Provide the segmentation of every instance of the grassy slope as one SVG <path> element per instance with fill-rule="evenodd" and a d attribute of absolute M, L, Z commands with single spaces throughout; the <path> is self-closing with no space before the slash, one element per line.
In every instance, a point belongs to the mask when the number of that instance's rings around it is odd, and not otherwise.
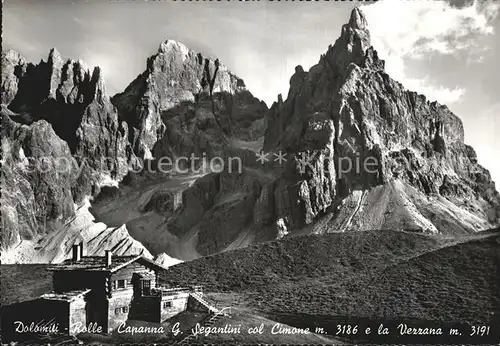
<path fill-rule="evenodd" d="M 171 267 L 164 279 L 174 284 L 202 284 L 210 291 L 232 291 L 244 293 L 246 304 L 269 316 L 287 313 L 378 318 L 403 318 L 455 321 L 462 320 L 481 322 L 489 321 L 493 313 L 499 313 L 498 283 L 500 260 L 499 232 L 482 239 L 473 239 L 460 244 L 451 245 L 442 240 L 421 234 L 391 231 L 371 231 L 365 232 L 296 237 L 284 241 L 267 243 L 203 258 Z"/>
<path fill-rule="evenodd" d="M 213 255 L 171 267 L 165 276 L 165 280 L 174 284 L 189 284 L 195 282 L 206 286 L 208 290 L 225 291 L 237 291 L 243 289 L 267 288 L 271 285 L 281 285 L 285 282 L 299 284 L 305 280 L 326 279 L 332 278 L 336 282 L 345 280 L 349 277 L 355 277 L 359 271 L 365 271 L 371 268 L 382 268 L 388 263 L 397 263 L 405 258 L 434 249 L 440 245 L 440 240 L 423 235 L 390 231 L 373 231 L 368 232 L 336 233 L 321 235 L 310 235 L 253 245 L 246 248 Z"/>

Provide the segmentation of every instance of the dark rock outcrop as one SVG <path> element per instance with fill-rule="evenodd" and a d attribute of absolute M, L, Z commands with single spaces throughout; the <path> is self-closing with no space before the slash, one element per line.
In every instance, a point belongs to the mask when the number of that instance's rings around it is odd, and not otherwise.
<path fill-rule="evenodd" d="M 252 169 L 246 168 L 240 173 L 230 173 L 226 171 L 219 173 L 209 174 L 200 179 L 182 194 L 182 204 L 178 212 L 170 221 L 170 231 L 178 235 L 182 235 L 194 227 L 197 227 L 198 243 L 197 250 L 200 254 L 207 255 L 222 250 L 237 238 L 245 228 L 253 226 L 254 205 L 261 194 L 261 188 L 269 181 Z"/>

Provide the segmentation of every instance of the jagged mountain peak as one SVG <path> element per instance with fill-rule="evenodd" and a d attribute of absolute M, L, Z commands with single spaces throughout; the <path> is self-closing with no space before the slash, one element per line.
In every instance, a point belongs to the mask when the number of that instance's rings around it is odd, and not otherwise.
<path fill-rule="evenodd" d="M 48 61 L 51 62 L 56 63 L 60 61 L 62 63 L 63 61 L 62 57 L 59 51 L 54 47 L 52 47 L 49 51 Z"/>
<path fill-rule="evenodd" d="M 352 10 L 350 18 L 348 25 L 354 29 L 363 30 L 367 30 L 368 24 L 365 16 L 361 9 L 357 7 Z"/>
<path fill-rule="evenodd" d="M 183 63 L 190 56 L 195 57 L 199 64 L 201 65 L 208 61 L 220 68 L 227 69 L 227 67 L 219 59 L 215 57 L 209 56 L 201 52 L 197 52 L 194 50 L 188 47 L 183 43 L 172 39 L 166 39 L 165 41 L 161 42 L 158 49 L 157 54 L 179 54 L 182 58 Z M 232 72 L 228 70 L 228 73 L 234 75 Z"/>
<path fill-rule="evenodd" d="M 348 23 L 343 25 L 340 36 L 320 59 L 319 63 L 305 72 L 298 66 L 290 80 L 290 89 L 286 100 L 274 104 L 268 114 L 264 150 L 283 150 L 291 154 L 302 152 L 316 153 L 303 171 L 290 163 L 278 183 L 280 198 L 291 201 L 282 204 L 299 203 L 297 209 L 277 206 L 276 215 L 288 221 L 287 228 L 300 228 L 313 222 L 341 198 L 357 198 L 353 191 L 383 191 L 389 195 L 395 192 L 394 203 L 402 203 L 401 210 L 408 216 L 407 227 L 438 232 L 464 233 L 496 226 L 500 219 L 500 196 L 490 178 L 489 172 L 478 164 L 474 150 L 465 144 L 463 124 L 447 107 L 436 102 L 428 102 L 424 96 L 407 90 L 384 71 L 384 64 L 371 44 L 367 20 L 360 9 L 354 8 Z M 377 161 L 377 169 L 345 170 L 339 164 L 345 161 L 353 163 L 356 157 Z M 435 215 L 421 203 L 431 194 L 440 195 L 439 204 L 429 200 L 440 213 Z M 390 227 L 388 223 L 375 224 L 367 220 L 356 220 L 358 229 Z M 408 196 L 410 201 L 401 202 L 397 194 Z M 401 222 L 396 214 L 394 224 L 400 227 Z M 451 221 L 448 214 L 460 215 Z M 438 205 L 445 200 L 449 205 Z M 470 196 L 478 202 L 470 202 Z"/>
<path fill-rule="evenodd" d="M 345 75 L 348 66 L 352 63 L 361 67 L 370 67 L 374 69 L 383 70 L 385 62 L 379 59 L 376 51 L 371 45 L 371 39 L 367 20 L 360 8 L 354 8 L 351 13 L 349 22 L 343 25 L 340 36 L 333 45 L 330 45 L 326 53 L 320 58 L 320 64 L 331 66 L 335 73 Z"/>
<path fill-rule="evenodd" d="M 2 71 L 2 79 L 1 84 L 2 90 L 1 99 L 1 103 L 6 105 L 10 103 L 15 97 L 17 92 L 18 86 L 19 77 L 23 75 L 26 71 L 28 66 L 27 60 L 18 52 L 12 49 L 2 51 L 1 67 Z"/>
<path fill-rule="evenodd" d="M 6 53 L 6 61 L 1 63 L 7 67 L 6 78 L 15 79 L 17 83 L 9 83 L 13 94 L 17 94 L 17 99 L 2 101 L 16 111 L 23 107 L 31 109 L 51 99 L 68 104 L 88 104 L 94 100 L 104 103 L 110 103 L 107 93 L 102 68 L 98 66 L 90 67 L 81 59 L 64 58 L 54 46 L 49 51 L 48 58 L 35 65 L 30 63 L 28 67 L 25 59 L 17 52 Z M 43 85 L 49 82 L 47 93 L 37 90 L 38 95 L 32 95 L 31 90 L 23 88 L 34 83 Z"/>
<path fill-rule="evenodd" d="M 47 59 L 47 63 L 52 70 L 61 70 L 60 73 L 65 74 L 68 78 L 81 76 L 76 81 L 83 82 L 85 78 L 90 82 L 99 87 L 105 87 L 102 67 L 98 66 L 94 66 L 90 67 L 84 60 L 80 59 L 64 58 L 56 47 L 51 48 Z"/>
<path fill-rule="evenodd" d="M 26 64 L 23 60 L 9 59 L 2 59 L 2 101 L 12 112 L 19 113 L 11 118 L 15 121 L 27 124 L 43 119 L 50 123 L 57 135 L 62 139 L 67 142 L 73 154 L 82 154 L 87 155 L 96 160 L 103 156 L 112 157 L 124 157 L 124 147 L 126 143 L 126 125 L 119 122 L 116 110 L 107 94 L 102 69 L 97 66 L 90 70 L 82 60 L 65 59 L 55 47 L 49 50 L 48 59 L 37 64 Z M 111 175 L 120 175 L 114 168 Z M 99 164 L 95 163 L 95 169 Z M 17 55 L 10 53 L 13 57 Z"/>
<path fill-rule="evenodd" d="M 6 248 L 22 239 L 38 237 L 45 232 L 49 234 L 74 216 L 74 205 L 80 205 L 85 198 L 93 196 L 99 189 L 103 181 L 115 179 L 120 180 L 126 173 L 127 152 L 127 124 L 119 121 L 117 112 L 106 92 L 101 67 L 96 67 L 91 71 L 82 60 L 63 59 L 58 50 L 52 47 L 46 60 L 36 64 L 28 63 L 16 52 L 7 52 L 2 55 L 2 119 L 8 122 L 9 126 L 3 126 L 2 146 L 22 149 L 27 155 L 41 157 L 63 157 L 72 167 L 66 167 L 67 175 L 61 176 L 51 170 L 46 174 L 29 176 L 23 171 L 7 177 L 9 187 L 13 192 L 12 200 L 2 200 L 2 205 L 14 206 L 15 211 L 9 217 L 8 223 L 2 231 L 10 236 L 0 245 Z M 12 159 L 15 166 L 23 162 L 24 154 Z M 16 198 L 21 201 L 17 204 L 13 202 Z M 28 224 L 20 220 L 31 220 Z M 80 169 L 75 165 L 79 161 Z M 125 239 L 129 234 L 122 234 Z"/>
<path fill-rule="evenodd" d="M 80 59 L 64 58 L 63 56 L 56 47 L 52 47 L 49 51 L 49 53 L 47 59 L 47 63 L 50 65 L 78 65 L 81 70 L 88 71 L 90 74 L 90 70 L 88 66 L 84 61 Z"/>
<path fill-rule="evenodd" d="M 191 74 L 196 70 L 193 65 L 199 65 L 209 79 L 215 75 L 216 71 L 229 75 L 232 79 L 237 81 L 237 87 L 240 91 L 246 89 L 244 81 L 229 70 L 225 64 L 219 59 L 191 49 L 181 42 L 171 39 L 167 39 L 160 43 L 157 53 L 148 59 L 148 70 L 151 72 L 160 69 L 162 73 L 171 73 L 173 69 L 186 69 L 185 78 L 189 79 Z M 235 92 L 234 87 L 226 85 L 221 86 L 221 91 L 227 91 L 231 93 Z"/>
<path fill-rule="evenodd" d="M 366 52 L 367 49 L 371 46 L 371 42 L 368 22 L 364 14 L 361 9 L 356 7 L 352 10 L 349 22 L 343 25 L 340 40 L 346 41 L 351 44 L 355 45 L 359 40 L 361 44 L 360 48 L 362 52 Z"/>
<path fill-rule="evenodd" d="M 186 46 L 182 43 L 172 39 L 166 39 L 165 41 L 161 42 L 158 49 L 158 53 L 165 53 L 169 51 L 175 50 L 179 51 L 185 55 L 187 56 L 191 50 Z"/>
<path fill-rule="evenodd" d="M 26 60 L 22 54 L 17 51 L 13 49 L 7 49 L 9 50 L 2 51 L 2 58 L 7 59 L 13 61 L 22 61 L 26 62 Z"/>
<path fill-rule="evenodd" d="M 236 128 L 230 123 L 240 121 L 238 114 L 244 111 L 248 116 L 246 125 L 250 127 L 255 118 L 251 113 L 259 114 L 260 119 L 267 110 L 267 106 L 255 98 L 247 89 L 243 80 L 231 72 L 220 60 L 192 50 L 178 41 L 168 39 L 160 43 L 157 53 L 147 58 L 147 68 L 124 91 L 113 97 L 113 102 L 120 112 L 121 116 L 129 123 L 131 134 L 130 139 L 137 156 L 145 158 L 155 157 L 154 148 L 165 154 L 161 148 L 168 147 L 178 147 L 177 143 L 163 144 L 159 141 L 171 141 L 180 136 L 180 133 L 165 137 L 165 132 L 178 125 L 164 126 L 174 118 L 186 116 L 186 105 L 203 108 L 204 112 L 199 109 L 196 113 L 200 119 L 205 111 L 210 120 L 209 128 L 213 128 L 218 148 L 225 142 L 224 136 Z M 198 147 L 197 139 L 186 139 L 191 149 Z M 254 126 L 260 130 L 253 132 L 254 128 L 248 129 L 252 138 L 261 130 L 262 124 Z M 243 110 L 243 104 L 252 105 L 247 112 Z M 199 150 L 210 152 L 214 149 L 210 146 Z M 200 130 L 205 133 L 207 124 L 200 125 Z M 234 112 L 231 120 L 228 114 L 220 115 L 229 112 Z M 250 134 L 244 129 L 245 135 Z M 175 149 L 175 155 L 180 153 Z M 190 136 L 193 129 L 189 129 Z"/>
<path fill-rule="evenodd" d="M 98 66 L 95 66 L 93 70 L 91 79 L 95 84 L 94 99 L 104 98 L 109 99 L 106 88 L 106 85 L 103 73 L 102 68 Z"/>

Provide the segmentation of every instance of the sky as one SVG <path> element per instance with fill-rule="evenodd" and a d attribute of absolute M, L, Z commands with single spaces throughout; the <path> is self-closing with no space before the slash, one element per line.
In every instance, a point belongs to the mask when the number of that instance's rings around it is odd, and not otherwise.
<path fill-rule="evenodd" d="M 47 58 L 50 48 L 56 47 L 63 57 L 83 60 L 89 66 L 101 66 L 108 92 L 112 95 L 123 90 L 136 76 L 145 70 L 147 57 L 154 54 L 163 40 L 172 39 L 183 43 L 193 50 L 219 59 L 234 73 L 243 79 L 251 92 L 270 106 L 279 93 L 287 96 L 290 77 L 298 64 L 306 70 L 318 62 L 319 58 L 340 35 L 341 26 L 348 21 L 350 12 L 357 2 L 251 2 L 227 1 L 215 2 L 133 1 L 5 0 L 3 10 L 3 49 L 14 49 L 34 63 Z M 360 2 L 367 18 L 373 45 L 386 64 L 387 72 L 407 88 L 425 94 L 427 98 L 447 105 L 464 123 L 466 142 L 476 149 L 480 163 L 489 169 L 499 189 L 500 181 L 500 138 L 494 135 L 500 133 L 500 70 L 497 63 L 500 58 L 500 1 L 464 0 L 432 1 L 428 0 L 381 0 L 377 2 Z"/>

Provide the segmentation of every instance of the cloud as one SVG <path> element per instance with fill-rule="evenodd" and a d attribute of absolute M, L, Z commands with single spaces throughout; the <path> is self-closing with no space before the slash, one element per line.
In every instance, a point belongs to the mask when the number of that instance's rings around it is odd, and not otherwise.
<path fill-rule="evenodd" d="M 448 56 L 452 55 L 456 57 L 465 53 L 467 62 L 480 62 L 482 58 L 481 53 L 488 49 L 479 45 L 477 38 L 481 36 L 493 34 L 494 30 L 491 24 L 499 12 L 500 4 L 489 1 L 476 0 L 468 5 L 460 8 L 456 7 L 445 1 L 415 1 L 383 0 L 374 4 L 363 6 L 362 9 L 367 18 L 372 39 L 372 43 L 379 53 L 380 57 L 386 60 L 386 69 L 393 78 L 400 81 L 408 88 L 422 93 L 429 97 L 443 103 L 451 103 L 459 101 L 465 90 L 459 87 L 449 88 L 431 83 L 428 75 L 423 78 L 416 78 L 408 75 L 407 63 L 411 61 L 422 61 L 430 59 L 436 55 Z"/>
<path fill-rule="evenodd" d="M 445 87 L 441 85 L 437 86 L 433 85 L 429 82 L 427 77 L 422 79 L 414 78 L 410 78 L 406 77 L 403 82 L 405 87 L 410 90 L 418 91 L 424 95 L 430 100 L 437 100 L 441 103 L 446 104 L 450 104 L 458 102 L 461 98 L 465 92 L 465 89 L 457 87 L 453 89 Z"/>

